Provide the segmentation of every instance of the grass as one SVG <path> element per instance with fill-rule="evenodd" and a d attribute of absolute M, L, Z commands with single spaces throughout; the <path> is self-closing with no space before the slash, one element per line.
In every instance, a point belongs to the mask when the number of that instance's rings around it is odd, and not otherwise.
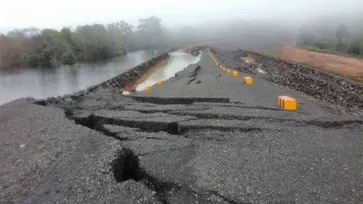
<path fill-rule="evenodd" d="M 321 49 L 316 46 L 312 45 L 307 45 L 299 44 L 301 45 L 297 45 L 297 47 L 308 51 L 320 53 L 323 53 L 337 55 L 348 57 L 359 58 L 359 59 L 363 59 L 363 55 L 353 55 L 345 53 L 330 49 Z"/>
<path fill-rule="evenodd" d="M 282 50 L 279 48 L 274 48 L 272 49 L 264 50 L 256 51 L 259 53 L 270 56 L 278 58 L 282 56 Z"/>

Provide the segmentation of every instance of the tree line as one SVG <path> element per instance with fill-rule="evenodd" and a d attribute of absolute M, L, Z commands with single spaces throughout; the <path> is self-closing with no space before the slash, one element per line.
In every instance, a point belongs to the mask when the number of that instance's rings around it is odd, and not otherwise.
<path fill-rule="evenodd" d="M 72 65 L 78 62 L 90 62 L 124 55 L 129 51 L 134 51 L 140 49 L 147 49 L 153 51 L 156 49 L 163 50 L 170 46 L 171 41 L 168 41 L 170 34 L 166 28 L 162 26 L 161 19 L 153 16 L 145 19 L 140 19 L 136 28 L 124 21 L 115 22 L 107 25 L 98 24 L 79 26 L 74 29 L 67 27 L 60 29 L 62 30 L 29 28 L 12 30 L 6 34 L 0 34 L 0 69 L 17 67 L 21 66 L 36 67 L 56 67 L 63 64 Z"/>
<path fill-rule="evenodd" d="M 363 26 L 360 21 L 360 23 L 356 23 L 352 22 L 344 23 L 318 22 L 316 22 L 313 24 L 306 25 L 301 27 L 298 37 L 298 46 L 311 51 L 320 52 L 325 52 L 335 54 L 339 54 L 357 56 L 363 56 Z"/>

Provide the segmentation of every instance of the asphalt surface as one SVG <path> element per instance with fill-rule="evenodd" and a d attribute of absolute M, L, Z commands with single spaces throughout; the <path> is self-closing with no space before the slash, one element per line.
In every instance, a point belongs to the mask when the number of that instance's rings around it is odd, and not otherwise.
<path fill-rule="evenodd" d="M 23 99 L 0 106 L 1 147 L 0 152 L 0 203 L 184 203 L 363 203 L 363 160 L 362 119 L 353 116 L 338 114 L 335 110 L 310 97 L 260 79 L 255 79 L 252 85 L 243 85 L 243 73 L 238 77 L 232 77 L 216 67 L 205 50 L 201 61 L 188 67 L 160 85 L 153 86 L 151 92 L 137 92 L 131 97 L 123 96 L 111 88 L 100 88 L 80 98 L 70 99 L 45 106 L 35 105 L 33 99 Z M 298 102 L 298 112 L 283 111 L 276 106 L 278 95 L 286 95 L 296 98 Z"/>

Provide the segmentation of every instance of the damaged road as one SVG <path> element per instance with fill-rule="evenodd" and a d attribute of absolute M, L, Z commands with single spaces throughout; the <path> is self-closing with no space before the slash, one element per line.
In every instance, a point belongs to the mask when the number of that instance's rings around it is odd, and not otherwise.
<path fill-rule="evenodd" d="M 190 203 L 221 203 L 225 204 L 248 203 L 363 203 L 363 147 L 361 118 L 339 112 L 305 95 L 301 95 L 293 90 L 275 85 L 262 79 L 256 79 L 252 86 L 242 84 L 241 76 L 236 78 L 221 72 L 205 52 L 198 64 L 191 65 L 160 85 L 153 86 L 151 92 L 137 92 L 131 97 L 122 96 L 112 87 L 102 86 L 80 96 L 64 99 L 54 99 L 41 102 L 23 98 L 0 107 L 0 127 L 1 133 L 0 203 Z M 286 94 L 296 97 L 299 103 L 297 112 L 284 111 L 276 107 L 277 96 Z"/>

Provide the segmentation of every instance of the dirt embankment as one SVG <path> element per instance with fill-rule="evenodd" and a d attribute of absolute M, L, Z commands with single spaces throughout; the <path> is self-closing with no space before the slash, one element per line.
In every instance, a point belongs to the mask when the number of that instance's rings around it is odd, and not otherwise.
<path fill-rule="evenodd" d="M 309 65 L 315 68 L 330 72 L 336 74 L 363 81 L 363 60 L 355 58 L 322 53 L 311 52 L 300 48 L 292 47 L 285 47 L 281 49 L 281 54 L 280 58 L 284 60 L 291 61 L 295 62 Z"/>
<path fill-rule="evenodd" d="M 240 50 L 231 52 L 227 52 L 219 50 L 213 50 L 221 61 L 231 68 L 247 73 L 249 73 L 277 84 L 281 84 L 293 89 L 300 91 L 319 99 L 328 104 L 332 104 L 341 106 L 351 111 L 360 112 L 363 108 L 363 83 L 362 83 L 314 69 L 307 66 L 287 61 L 274 57 L 268 56 L 254 52 Z M 255 62 L 246 63 L 243 58 L 249 55 L 254 55 Z"/>

